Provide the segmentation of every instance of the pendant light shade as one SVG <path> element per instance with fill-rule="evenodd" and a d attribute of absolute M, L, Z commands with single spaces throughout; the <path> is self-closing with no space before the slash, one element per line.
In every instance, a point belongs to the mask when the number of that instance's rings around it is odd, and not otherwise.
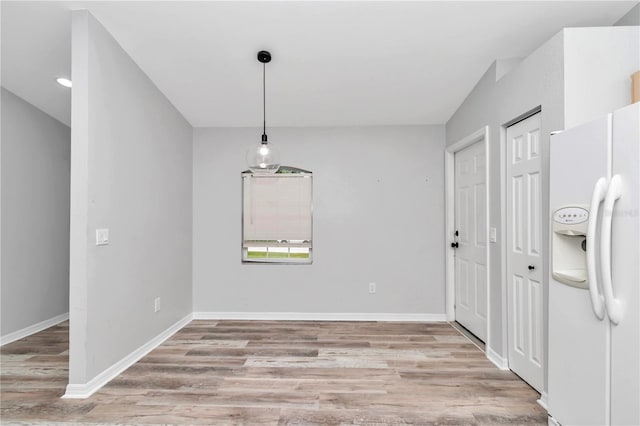
<path fill-rule="evenodd" d="M 247 152 L 246 160 L 252 173 L 276 173 L 280 166 L 279 152 L 272 145 L 268 143 L 266 131 L 266 82 L 265 73 L 266 63 L 271 62 L 271 54 L 267 51 L 260 51 L 257 55 L 257 60 L 263 64 L 263 132 L 260 144 L 252 146 Z"/>
<path fill-rule="evenodd" d="M 254 173 L 274 173 L 278 170 L 280 166 L 279 153 L 272 144 L 268 144 L 265 142 L 251 147 L 247 152 L 246 159 L 250 170 Z"/>

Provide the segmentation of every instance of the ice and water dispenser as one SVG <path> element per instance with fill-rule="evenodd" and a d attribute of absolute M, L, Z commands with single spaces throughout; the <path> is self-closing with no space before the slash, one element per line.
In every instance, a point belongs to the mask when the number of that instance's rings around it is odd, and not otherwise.
<path fill-rule="evenodd" d="M 552 276 L 556 281 L 575 287 L 587 289 L 589 285 L 587 277 L 586 243 L 589 214 L 589 206 L 581 205 L 569 205 L 556 209 L 553 214 L 552 223 Z"/>

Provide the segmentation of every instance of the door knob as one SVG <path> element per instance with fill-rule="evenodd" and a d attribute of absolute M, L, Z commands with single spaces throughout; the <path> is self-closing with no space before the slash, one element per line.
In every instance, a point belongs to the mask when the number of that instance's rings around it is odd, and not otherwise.
<path fill-rule="evenodd" d="M 458 248 L 459 244 L 458 242 L 453 242 L 452 244 L 451 242 L 451 247 L 454 248 Z"/>
<path fill-rule="evenodd" d="M 535 266 L 533 265 L 529 265 L 528 268 L 530 270 L 534 270 L 535 268 Z"/>

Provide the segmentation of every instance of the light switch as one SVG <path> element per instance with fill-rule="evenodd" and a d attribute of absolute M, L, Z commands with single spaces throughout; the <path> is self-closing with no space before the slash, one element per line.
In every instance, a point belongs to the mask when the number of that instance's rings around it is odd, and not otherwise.
<path fill-rule="evenodd" d="M 109 244 L 109 229 L 96 229 L 96 245 L 105 245 Z"/>
<path fill-rule="evenodd" d="M 497 242 L 497 231 L 495 227 L 490 227 L 490 242 L 494 243 Z"/>

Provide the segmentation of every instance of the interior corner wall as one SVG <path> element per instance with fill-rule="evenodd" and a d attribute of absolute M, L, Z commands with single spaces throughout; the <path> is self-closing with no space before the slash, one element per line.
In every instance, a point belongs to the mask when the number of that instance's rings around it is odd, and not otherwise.
<path fill-rule="evenodd" d="M 2 117 L 1 140 L 1 231 L 2 237 L 1 300 L 1 335 L 4 336 L 67 313 L 69 309 L 69 225 L 70 129 L 66 126 L 2 87 L 0 96 Z"/>
<path fill-rule="evenodd" d="M 313 265 L 242 264 L 241 259 L 241 172 L 246 169 L 245 155 L 248 148 L 259 142 L 261 130 L 245 128 L 194 128 L 194 312 L 284 313 L 327 314 L 336 313 L 370 314 L 373 319 L 378 314 L 445 314 L 444 257 L 444 126 L 424 126 L 341 128 L 274 128 L 269 130 L 269 138 L 280 151 L 283 164 L 310 170 L 314 173 L 313 192 Z M 368 294 L 369 282 L 377 283 L 377 293 Z"/>
<path fill-rule="evenodd" d="M 543 176 L 548 176 L 549 168 L 549 132 L 564 129 L 564 100 L 563 81 L 564 77 L 563 50 L 564 33 L 560 32 L 536 50 L 497 82 L 495 63 L 488 70 L 446 125 L 447 145 L 453 144 L 486 125 L 489 125 L 489 161 L 491 165 L 488 187 L 490 200 L 490 212 L 489 225 L 497 229 L 498 233 L 497 243 L 491 243 L 490 250 L 490 307 L 491 311 L 489 329 L 490 338 L 489 347 L 502 357 L 507 358 L 506 323 L 506 297 L 502 274 L 503 236 L 500 235 L 503 218 L 501 212 L 501 147 L 505 134 L 505 126 L 525 114 L 541 107 L 541 151 Z M 543 211 L 548 212 L 548 202 L 549 184 L 548 179 L 542 186 Z M 549 248 L 548 222 L 543 220 L 543 244 Z M 549 269 L 548 259 L 544 259 L 542 277 L 548 277 Z M 546 280 L 543 284 L 545 307 L 548 299 L 548 288 Z M 547 315 L 544 311 L 545 328 Z"/>
<path fill-rule="evenodd" d="M 631 9 L 621 18 L 615 24 L 615 26 L 640 26 L 640 2 Z"/>
<path fill-rule="evenodd" d="M 189 124 L 94 17 L 86 11 L 74 11 L 72 15 L 72 73 L 74 81 L 72 96 L 71 231 L 70 384 L 84 385 L 192 312 L 191 252 L 192 240 L 192 128 Z M 95 230 L 109 228 L 109 245 L 95 246 Z M 161 297 L 161 310 L 154 313 L 154 300 Z"/>
<path fill-rule="evenodd" d="M 565 51 L 565 127 L 570 128 L 597 118 L 631 103 L 631 74 L 640 70 L 640 26 L 620 26 L 622 27 L 566 28 L 564 37 Z"/>

